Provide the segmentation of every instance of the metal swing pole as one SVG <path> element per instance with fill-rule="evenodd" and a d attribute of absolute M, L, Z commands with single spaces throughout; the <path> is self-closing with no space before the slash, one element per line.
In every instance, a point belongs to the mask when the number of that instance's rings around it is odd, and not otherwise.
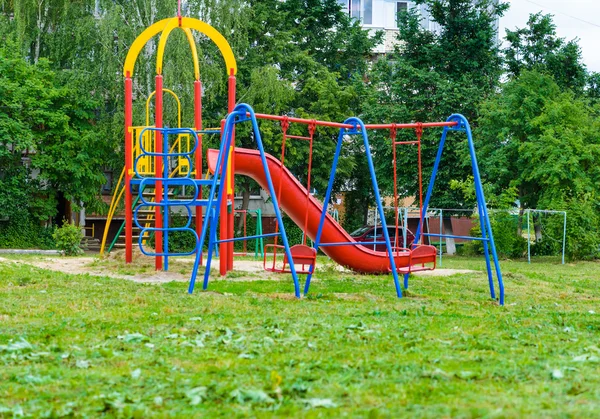
<path fill-rule="evenodd" d="M 562 263 L 564 266 L 565 262 L 565 256 L 566 238 L 567 218 L 567 214 L 565 210 L 563 213 L 564 214 L 563 233 L 562 253 Z"/>

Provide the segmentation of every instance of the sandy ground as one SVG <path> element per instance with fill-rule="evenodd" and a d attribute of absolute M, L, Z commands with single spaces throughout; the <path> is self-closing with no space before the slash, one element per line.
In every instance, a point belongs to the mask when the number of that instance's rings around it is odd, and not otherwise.
<path fill-rule="evenodd" d="M 87 274 L 95 276 L 101 276 L 128 280 L 143 283 L 159 283 L 175 281 L 189 282 L 189 274 L 183 274 L 174 271 L 160 272 L 155 271 L 130 274 L 123 274 L 111 271 L 109 266 L 103 266 L 102 262 L 94 264 L 98 259 L 91 257 L 78 257 L 74 258 L 62 257 L 48 257 L 41 254 L 38 259 L 28 258 L 23 260 L 0 258 L 0 263 L 8 263 L 25 264 L 49 270 L 74 274 Z M 241 275 L 230 278 L 222 278 L 225 280 L 246 281 L 281 278 L 276 274 L 264 271 L 262 261 L 254 261 L 242 260 L 234 262 L 235 272 L 248 273 L 248 276 Z M 424 276 L 437 277 L 476 272 L 471 270 L 455 269 L 437 269 L 433 271 L 427 271 L 414 273 L 415 276 Z M 194 260 L 190 258 L 178 258 L 179 261 L 191 264 Z M 212 270 L 218 269 L 218 259 L 213 259 Z M 338 267 L 339 272 L 351 272 L 342 267 Z"/>

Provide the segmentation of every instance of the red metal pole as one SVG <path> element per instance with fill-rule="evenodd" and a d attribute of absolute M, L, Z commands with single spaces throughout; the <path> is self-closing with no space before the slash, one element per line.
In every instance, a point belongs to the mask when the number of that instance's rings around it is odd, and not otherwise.
<path fill-rule="evenodd" d="M 130 130 L 132 125 L 132 81 L 128 72 L 125 79 L 125 132 L 125 207 L 125 219 L 126 223 L 125 228 L 125 245 L 126 243 L 125 259 L 126 263 L 132 263 L 132 201 L 131 182 L 133 166 L 133 158 L 132 154 L 133 148 L 133 136 Z M 105 228 L 109 228 L 108 224 Z"/>
<path fill-rule="evenodd" d="M 398 242 L 399 222 L 398 201 L 397 174 L 397 154 L 396 143 L 397 133 L 396 128 L 397 127 L 393 126 L 390 131 L 390 135 L 392 144 L 393 154 L 393 166 L 394 198 L 395 222 L 395 233 L 394 246 L 398 249 Z M 404 229 L 408 228 L 405 224 Z"/>
<path fill-rule="evenodd" d="M 163 80 L 162 75 L 157 75 L 155 79 L 155 87 L 156 91 L 155 100 L 155 124 L 156 128 L 163 128 Z M 163 156 L 155 156 L 154 160 L 155 164 L 155 177 L 163 177 Z M 163 253 L 163 235 L 162 231 L 155 231 L 155 247 L 156 253 Z M 163 228 L 163 220 L 161 206 L 155 206 L 155 228 Z M 155 131 L 155 153 L 163 153 L 163 146 L 162 133 Z M 157 181 L 155 187 L 155 202 L 159 204 L 162 200 L 163 189 L 161 181 Z M 162 256 L 156 256 L 155 261 L 155 266 L 156 270 L 162 270 Z"/>
<path fill-rule="evenodd" d="M 423 124 L 419 123 L 416 129 L 417 138 L 418 142 L 418 170 L 419 192 L 419 196 L 420 218 L 420 224 L 421 232 L 424 233 L 424 229 L 423 218 L 424 217 L 423 210 L 423 196 L 422 173 L 421 145 L 421 140 L 423 132 Z M 424 234 L 421 234 L 421 238 L 420 240 L 423 244 L 423 240 Z"/>
<path fill-rule="evenodd" d="M 227 238 L 227 199 L 226 189 L 224 193 L 224 198 L 221 202 L 220 207 L 219 230 L 221 241 Z M 227 251 L 227 243 L 219 243 L 219 249 L 220 275 L 222 276 L 227 274 L 227 259 L 228 258 Z M 225 167 L 221 167 L 221 187 L 226 187 L 227 171 Z M 221 120 L 221 137 L 222 141 L 225 141 L 225 121 Z"/>
<path fill-rule="evenodd" d="M 293 117 L 275 115 L 263 114 L 258 114 L 258 113 L 254 115 L 259 119 L 264 119 L 278 121 L 288 120 L 289 123 L 314 124 L 318 126 L 324 126 L 338 128 L 352 128 L 353 126 L 349 124 L 338 123 L 325 121 L 311 120 Z"/>
<path fill-rule="evenodd" d="M 232 132 L 231 150 L 232 150 L 230 159 L 231 175 L 231 184 L 230 182 L 231 193 L 229 197 L 232 205 L 231 212 L 227 214 L 228 220 L 228 238 L 234 238 L 234 206 L 235 184 L 235 153 L 233 153 L 235 146 L 235 128 Z M 228 112 L 232 112 L 236 103 L 236 78 L 233 72 L 233 69 L 230 69 L 230 75 L 228 81 Z M 233 269 L 233 257 L 234 243 L 229 241 L 228 246 L 227 270 L 229 271 Z"/>
<path fill-rule="evenodd" d="M 310 199 L 311 176 L 312 166 L 313 144 L 314 135 L 316 130 L 316 124 L 312 124 L 308 126 L 309 136 L 309 154 L 307 176 L 307 184 L 306 207 L 307 209 L 305 213 L 304 227 L 303 242 L 302 244 L 306 246 L 307 241 L 308 229 L 308 210 Z"/>
<path fill-rule="evenodd" d="M 202 88 L 202 84 L 200 80 L 194 81 L 195 128 L 197 131 L 202 130 L 202 100 L 201 96 Z M 202 143 L 202 134 L 198 134 L 198 142 L 195 154 L 195 179 L 202 179 L 203 170 L 202 163 L 203 152 Z M 199 237 L 201 235 L 203 224 L 203 208 L 200 206 L 196 206 L 196 231 Z M 198 199 L 202 199 L 202 187 L 199 187 L 199 192 Z M 200 249 L 200 264 L 202 264 L 202 249 Z"/>

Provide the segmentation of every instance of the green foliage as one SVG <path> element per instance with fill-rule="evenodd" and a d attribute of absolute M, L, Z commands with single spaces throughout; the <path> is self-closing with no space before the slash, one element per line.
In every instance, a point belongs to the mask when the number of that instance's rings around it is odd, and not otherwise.
<path fill-rule="evenodd" d="M 600 257 L 600 222 L 598 200 L 596 197 L 590 194 L 583 197 L 583 199 L 573 199 L 567 203 L 568 214 L 567 223 L 567 241 L 566 252 L 568 257 L 572 260 L 579 260 L 594 259 Z"/>
<path fill-rule="evenodd" d="M 595 113 L 586 100 L 575 96 L 571 91 L 562 92 L 551 76 L 524 69 L 519 76 L 508 82 L 500 93 L 483 104 L 481 114 L 478 147 L 487 158 L 481 160 L 482 172 L 489 183 L 493 185 L 493 193 L 498 194 L 509 188 L 515 188 L 522 208 L 568 210 L 575 224 L 569 231 L 579 231 L 579 235 L 568 237 L 567 253 L 571 258 L 589 257 L 597 253 L 597 229 L 591 227 L 597 221 L 591 209 L 596 205 L 592 200 L 597 194 L 600 178 L 600 141 L 597 137 L 598 123 Z M 550 252 L 549 245 L 539 243 L 538 248 L 541 253 Z M 582 244 L 574 244 L 578 237 L 582 239 Z"/>
<path fill-rule="evenodd" d="M 303 240 L 303 231 L 301 227 L 297 225 L 286 215 L 284 215 L 283 220 L 284 225 L 289 245 L 292 246 L 298 244 L 302 244 Z M 281 240 L 280 243 L 281 245 Z"/>
<path fill-rule="evenodd" d="M 503 211 L 499 211 L 490 213 L 490 222 L 491 226 L 497 253 L 500 258 L 521 258 L 527 255 L 527 240 L 519 234 L 519 216 Z M 483 242 L 479 241 L 472 241 L 464 244 L 459 252 L 464 255 L 481 255 L 484 253 Z M 470 234 L 473 237 L 481 237 L 481 230 L 478 217 L 474 217 L 478 226 L 472 228 Z"/>
<path fill-rule="evenodd" d="M 73 89 L 58 85 L 55 74 L 46 60 L 40 59 L 36 65 L 29 64 L 14 52 L 15 45 L 10 41 L 8 46 L 0 48 L 0 139 L 0 181 L 5 187 L 0 197 L 0 212 L 10 217 L 26 209 L 34 218 L 45 219 L 54 214 L 53 201 L 58 191 L 77 203 L 93 205 L 105 180 L 101 169 L 105 148 L 102 140 L 93 129 L 92 118 L 97 103 L 87 97 L 78 97 Z M 28 164 L 27 168 L 22 167 L 23 160 Z M 46 203 L 36 202 L 44 199 L 49 199 Z M 35 179 L 31 179 L 35 170 Z M 33 196 L 37 201 L 31 202 Z"/>
<path fill-rule="evenodd" d="M 566 257 L 572 260 L 588 260 L 598 258 L 600 254 L 600 232 L 599 202 L 597 196 L 593 192 L 565 200 L 551 203 L 552 207 L 567 210 Z M 543 227 L 543 233 L 542 240 L 531 250 L 538 254 L 551 253 L 557 255 L 560 251 L 563 230 L 563 219 L 561 215 L 552 217 L 544 216 L 540 223 Z"/>
<path fill-rule="evenodd" d="M 524 70 L 533 70 L 551 75 L 561 88 L 570 89 L 578 93 L 582 92 L 587 80 L 585 65 L 582 62 L 581 50 L 576 40 L 567 41 L 556 36 L 556 26 L 553 21 L 553 15 L 544 15 L 540 12 L 530 15 L 526 28 L 518 28 L 513 31 L 507 29 L 506 39 L 508 46 L 504 51 L 508 73 L 513 77 L 519 77 Z"/>
<path fill-rule="evenodd" d="M 501 72 L 501 60 L 494 25 L 497 18 L 502 16 L 507 7 L 505 3 L 466 0 L 450 1 L 419 0 L 431 13 L 433 20 L 441 26 L 439 35 L 420 26 L 420 15 L 414 10 L 399 17 L 398 50 L 387 59 L 380 59 L 374 64 L 366 85 L 359 92 L 366 97 L 361 116 L 368 122 L 445 121 L 452 113 L 463 113 L 475 126 L 478 106 L 483 99 L 492 95 L 499 83 Z M 469 208 L 474 200 L 466 201 L 459 191 L 449 187 L 451 181 L 465 179 L 471 172 L 465 136 L 450 134 L 438 175 L 431 205 L 440 208 Z M 369 133 L 378 182 L 386 195 L 393 193 L 393 159 L 388 132 Z M 417 154 L 416 147 L 398 146 L 397 164 L 399 193 L 403 196 L 418 196 Z M 353 176 L 355 189 L 351 196 L 352 214 L 364 219 L 365 203 L 372 201 L 369 183 L 363 167 L 358 162 Z M 423 176 L 425 180 L 430 176 L 440 139 L 440 130 L 426 130 L 422 138 Z M 415 131 L 401 130 L 398 134 L 398 140 L 415 140 Z M 354 227 L 361 222 L 353 222 Z"/>
<path fill-rule="evenodd" d="M 80 246 L 83 235 L 81 229 L 65 220 L 62 226 L 56 229 L 52 235 L 56 243 L 56 247 L 66 256 L 75 256 L 84 252 L 83 251 Z"/>
<path fill-rule="evenodd" d="M 190 232 L 182 231 L 169 232 L 169 252 L 186 253 L 194 250 L 196 246 L 196 236 Z M 171 214 L 169 223 L 171 227 L 184 227 L 187 223 L 189 217 L 179 214 Z M 191 227 L 194 228 L 192 223 Z"/>
<path fill-rule="evenodd" d="M 13 217 L 5 221 L 0 221 L 0 248 L 17 249 L 55 249 L 56 245 L 53 236 L 54 228 L 44 226 L 37 220 L 33 218 L 25 216 Z"/>
<path fill-rule="evenodd" d="M 238 85 L 241 101 L 249 103 L 258 112 L 285 114 L 311 119 L 342 121 L 359 110 L 361 98 L 354 86 L 356 79 L 360 80 L 366 71 L 372 48 L 381 41 L 381 34 L 369 35 L 368 31 L 361 28 L 359 22 L 351 19 L 336 0 L 291 0 L 283 2 L 278 0 L 253 1 L 248 2 L 247 19 L 243 28 L 248 40 L 245 49 L 236 51 L 245 58 L 239 62 Z M 320 128 L 315 132 L 311 185 L 319 191 L 325 191 L 338 131 Z M 289 139 L 286 144 L 285 166 L 306 186 L 307 179 L 308 143 Z M 282 131 L 279 123 L 261 122 L 261 134 L 266 150 L 279 158 L 282 145 Z M 341 159 L 335 189 L 339 190 L 350 175 L 350 158 L 345 155 Z M 256 148 L 253 137 L 249 135 L 247 127 L 240 126 L 236 134 L 236 140 L 242 147 Z M 288 134 L 308 136 L 307 127 L 293 124 L 289 129 Z M 249 188 L 249 183 L 242 183 L 242 187 Z"/>

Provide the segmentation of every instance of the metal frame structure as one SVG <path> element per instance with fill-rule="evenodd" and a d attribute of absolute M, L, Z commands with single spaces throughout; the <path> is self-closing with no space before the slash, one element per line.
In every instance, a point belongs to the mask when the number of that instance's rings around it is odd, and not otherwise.
<path fill-rule="evenodd" d="M 527 237 L 528 259 L 528 263 L 531 263 L 531 243 L 530 220 L 530 213 L 551 214 L 563 214 L 564 218 L 563 225 L 562 256 L 561 258 L 562 264 L 566 264 L 565 263 L 566 235 L 567 221 L 567 212 L 565 211 L 544 210 L 532 209 L 526 209 L 525 211 L 527 214 Z"/>
<path fill-rule="evenodd" d="M 462 132 L 466 134 L 473 173 L 477 204 L 477 209 L 479 216 L 482 236 L 479 238 L 474 237 L 425 233 L 424 236 L 444 238 L 447 237 L 482 241 L 484 249 L 484 256 L 486 263 L 488 280 L 491 298 L 496 300 L 496 294 L 494 286 L 492 269 L 490 261 L 490 250 L 495 268 L 499 294 L 499 304 L 504 306 L 504 288 L 501 271 L 494 240 L 486 203 L 477 161 L 470 125 L 465 117 L 459 114 L 454 114 L 449 117 L 447 121 L 456 123 L 454 125 L 444 127 L 437 153 L 430 181 L 428 187 L 422 211 L 426 213 L 432 196 L 436 178 L 447 138 L 449 132 Z M 417 242 L 422 232 L 422 225 L 419 225 L 414 237 Z M 404 282 L 405 288 L 408 289 L 408 275 L 404 275 Z"/>
<path fill-rule="evenodd" d="M 472 164 L 482 233 L 482 238 L 460 237 L 471 240 L 481 240 L 484 246 L 491 296 L 495 298 L 490 259 L 490 250 L 494 261 L 500 294 L 500 304 L 504 304 L 504 288 L 476 160 L 471 131 L 467 120 L 461 115 L 453 115 L 445 122 L 398 124 L 377 124 L 365 125 L 359 118 L 349 118 L 344 123 L 310 120 L 285 116 L 258 114 L 247 104 L 236 104 L 236 77 L 237 67 L 233 53 L 225 38 L 209 25 L 196 19 L 182 17 L 178 7 L 178 16 L 157 22 L 142 32 L 131 46 L 126 58 L 123 71 L 125 84 L 125 197 L 126 263 L 132 262 L 132 225 L 134 221 L 142 231 L 138 243 L 146 254 L 154 256 L 156 269 L 168 269 L 169 257 L 182 254 L 170 252 L 168 243 L 169 233 L 173 231 L 188 231 L 196 235 L 195 251 L 196 257 L 188 292 L 193 292 L 204 243 L 208 241 L 208 253 L 203 284 L 205 290 L 208 286 L 213 249 L 220 248 L 220 274 L 224 275 L 233 268 L 233 241 L 281 236 L 284 252 L 294 284 L 296 298 L 301 296 L 293 252 L 289 245 L 279 206 L 279 195 L 275 192 L 257 121 L 261 119 L 280 121 L 284 124 L 297 123 L 309 125 L 309 137 L 289 136 L 287 137 L 311 140 L 317 126 L 339 128 L 339 133 L 328 186 L 312 251 L 315 256 L 319 247 L 370 244 L 366 243 L 322 243 L 323 224 L 327 214 L 341 148 L 346 136 L 360 136 L 363 142 L 372 185 L 384 231 L 387 254 L 379 256 L 392 274 L 397 296 L 402 296 L 398 273 L 404 274 L 404 287 L 408 288 L 408 273 L 427 269 L 424 264 L 431 262 L 435 265 L 437 250 L 431 246 L 413 244 L 412 249 L 399 249 L 392 246 L 386 224 L 367 134 L 368 129 L 390 130 L 393 145 L 407 143 L 420 145 L 423 128 L 444 127 L 425 201 L 420 200 L 421 214 L 419 226 L 415 235 L 415 243 L 419 243 L 421 236 L 437 236 L 432 234 L 422 234 L 423 218 L 430 200 L 448 131 L 466 132 Z M 234 238 L 233 201 L 235 162 L 235 128 L 238 123 L 250 122 L 280 231 L 274 233 Z M 194 64 L 194 128 L 165 128 L 163 118 L 163 92 L 168 91 L 163 88 L 162 66 L 166 43 L 171 32 L 178 28 L 183 30 L 189 42 Z M 202 33 L 214 42 L 224 57 L 228 81 L 227 119 L 221 123 L 221 129 L 203 130 L 200 71 L 198 56 L 192 30 Z M 155 85 L 155 111 L 154 126 L 141 127 L 137 144 L 140 152 L 135 151 L 132 105 L 134 67 L 138 56 L 151 38 L 159 34 L 160 38 L 157 49 Z M 209 179 L 202 179 L 202 133 L 221 133 L 221 141 L 213 177 Z M 183 227 L 169 227 L 168 209 L 173 206 L 185 207 L 188 214 L 188 223 Z M 186 135 L 188 139 L 193 138 L 193 146 L 186 151 L 170 149 L 169 135 Z M 167 188 L 175 186 L 190 186 L 195 191 L 191 199 L 170 199 Z M 141 207 L 154 207 L 155 227 L 141 226 L 138 216 Z M 395 142 L 396 129 L 416 129 L 418 141 L 406 142 Z M 149 232 L 155 233 L 155 252 L 144 250 L 143 235 Z M 180 169 L 170 176 L 167 163 L 172 157 L 184 162 Z M 141 192 L 145 186 L 155 187 L 154 201 L 147 201 Z M 303 292 L 308 293 L 314 269 L 314 259 L 312 259 Z M 146 130 L 154 133 L 154 143 L 147 149 L 143 135 Z M 134 210 L 133 185 L 138 185 L 139 204 Z M 137 165 L 143 159 L 145 166 L 153 165 L 153 171 L 144 172 Z M 197 211 L 195 227 L 191 228 L 193 206 Z M 419 173 L 420 194 L 422 198 L 421 165 L 419 152 Z M 202 198 L 202 186 L 210 188 L 208 197 Z M 302 263 L 307 260 L 303 254 L 298 254 Z M 217 223 L 221 232 L 217 240 Z M 202 214 L 203 206 L 207 208 L 204 218 Z M 403 261 L 401 265 L 397 265 L 396 258 Z M 458 237 L 439 234 L 438 237 Z M 305 200 L 311 200 L 308 192 Z"/>

